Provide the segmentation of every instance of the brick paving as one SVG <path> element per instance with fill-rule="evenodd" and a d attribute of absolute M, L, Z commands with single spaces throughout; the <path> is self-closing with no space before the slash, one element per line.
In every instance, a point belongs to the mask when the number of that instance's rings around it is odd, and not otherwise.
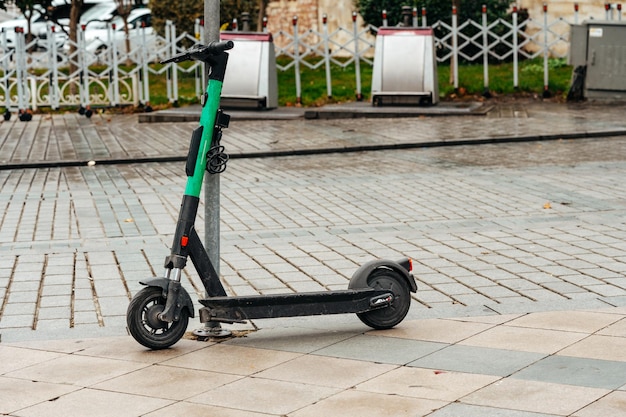
<path fill-rule="evenodd" d="M 194 122 L 137 124 L 137 116 L 101 114 L 89 120 L 73 114 L 34 117 L 31 123 L 10 122 L 0 125 L 0 403 L 0 414 L 19 416 L 84 414 L 125 416 L 194 415 L 262 416 L 355 415 L 428 415 L 433 417 L 507 415 L 524 417 L 622 415 L 625 397 L 626 249 L 625 196 L 626 127 L 621 106 L 516 103 L 497 106 L 485 116 L 340 120 L 234 120 L 223 141 L 234 156 L 221 179 L 221 271 L 228 293 L 244 295 L 345 288 L 351 274 L 361 263 L 374 258 L 412 257 L 419 288 L 406 321 L 391 331 L 369 331 L 353 315 L 254 321 L 261 330 L 220 343 L 183 340 L 167 351 L 147 352 L 125 334 L 125 313 L 130 297 L 140 288 L 139 279 L 160 274 L 171 240 L 184 184 L 182 160 Z M 373 144 L 415 144 L 412 149 L 390 149 L 373 152 L 322 153 L 329 149 L 362 147 Z M 283 152 L 292 149 L 321 150 L 318 154 L 254 158 L 255 153 Z M 188 291 L 204 292 L 192 267 L 183 276 Z M 502 138 L 502 143 L 467 145 L 484 138 Z M 251 325 L 236 325 L 233 330 L 252 331 Z M 202 206 L 198 229 L 203 231 Z"/>
<path fill-rule="evenodd" d="M 476 311 L 511 312 L 562 308 L 622 305 L 626 299 L 622 186 L 625 137 L 604 138 L 491 144 L 282 157 L 233 159 L 222 177 L 222 224 L 221 271 L 229 292 L 240 295 L 345 288 L 348 279 L 360 264 L 372 258 L 409 256 L 415 259 L 419 289 L 412 312 L 417 317 L 443 317 Z M 2 216 L 0 220 L 1 284 L 0 328 L 5 340 L 58 333 L 124 332 L 125 309 L 130 296 L 139 289 L 138 279 L 159 274 L 174 228 L 183 183 L 181 161 L 104 165 L 109 160 L 155 157 L 183 157 L 193 123 L 137 123 L 137 115 L 98 115 L 91 119 L 68 113 L 54 116 L 36 116 L 31 123 L 13 122 L 1 124 L 0 160 L 32 164 L 62 161 L 99 160 L 95 166 L 40 167 L 0 170 Z M 266 121 L 234 121 L 223 139 L 233 156 L 269 150 L 320 149 L 354 145 L 466 139 L 503 136 L 530 138 L 542 124 L 543 135 L 615 132 L 626 126 L 615 107 L 549 105 L 500 105 L 483 117 Z M 185 278 L 199 296 L 204 290 L 192 269 Z M 198 230 L 204 230 L 201 207 Z"/>

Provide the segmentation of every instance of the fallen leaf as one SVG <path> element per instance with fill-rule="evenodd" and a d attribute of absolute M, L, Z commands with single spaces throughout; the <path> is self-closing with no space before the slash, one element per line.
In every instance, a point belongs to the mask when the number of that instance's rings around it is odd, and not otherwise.
<path fill-rule="evenodd" d="M 550 202 L 546 202 L 543 206 L 544 209 L 551 209 L 552 207 L 551 208 L 551 204 Z"/>

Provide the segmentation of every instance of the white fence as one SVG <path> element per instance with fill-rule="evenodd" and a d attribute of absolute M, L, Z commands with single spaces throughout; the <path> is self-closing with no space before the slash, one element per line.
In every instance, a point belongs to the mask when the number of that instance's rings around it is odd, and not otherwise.
<path fill-rule="evenodd" d="M 59 45 L 68 41 L 59 39 L 60 35 L 50 27 L 45 38 L 26 43 L 26 37 L 22 30 L 15 30 L 15 48 L 7 48 L 7 32 L 0 33 L 0 72 L 0 103 L 9 111 L 24 113 L 29 109 L 77 106 L 82 110 L 95 106 L 150 105 L 150 78 L 160 77 L 166 80 L 168 98 L 172 102 L 178 102 L 178 82 L 180 73 L 194 74 L 196 95 L 200 96 L 204 87 L 204 72 L 198 63 L 183 65 L 174 63 L 159 65 L 154 63 L 184 49 L 184 46 L 202 40 L 202 31 L 197 21 L 196 30 L 197 36 L 177 32 L 173 24 L 167 23 L 165 37 L 155 36 L 151 28 L 138 28 L 131 40 L 131 50 L 127 53 L 123 43 L 115 42 L 114 28 L 109 27 L 108 39 L 96 48 L 93 43 L 86 41 L 84 32 L 80 29 L 73 53 Z M 509 60 L 513 62 L 512 84 L 517 88 L 519 80 L 519 59 L 544 57 L 544 84 L 547 89 L 549 73 L 548 58 L 563 57 L 568 53 L 570 24 L 578 22 L 578 12 L 576 7 L 571 22 L 563 18 L 549 21 L 545 5 L 543 19 L 518 21 L 518 13 L 514 8 L 510 18 L 488 21 L 487 10 L 483 10 L 482 20 L 459 22 L 453 9 L 450 22 L 438 21 L 431 25 L 435 30 L 438 62 L 482 62 L 484 70 L 485 86 L 488 87 L 488 62 Z M 274 34 L 276 57 L 286 57 L 287 64 L 277 66 L 280 71 L 294 70 L 297 96 L 301 97 L 300 73 L 303 65 L 311 69 L 325 67 L 328 95 L 332 96 L 330 66 L 334 65 L 344 67 L 354 64 L 356 98 L 361 98 L 361 65 L 372 65 L 376 28 L 371 26 L 361 27 L 357 24 L 357 15 L 353 13 L 353 25 L 349 28 L 338 28 L 330 33 L 324 17 L 321 31 L 299 28 L 296 16 L 293 20 L 292 32 L 280 31 Z M 426 13 L 414 9 L 407 25 L 424 26 L 428 25 Z M 622 20 L 621 6 L 613 10 L 606 9 L 606 19 Z M 452 65 L 454 86 L 458 87 L 458 65 Z M 29 52 L 37 48 L 39 52 Z"/>

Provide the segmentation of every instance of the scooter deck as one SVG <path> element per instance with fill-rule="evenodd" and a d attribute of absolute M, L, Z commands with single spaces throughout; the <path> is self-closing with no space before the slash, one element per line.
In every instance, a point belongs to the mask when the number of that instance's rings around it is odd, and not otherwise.
<path fill-rule="evenodd" d="M 200 308 L 200 321 L 204 323 L 210 321 L 233 322 L 240 322 L 251 319 L 337 314 L 352 313 L 360 313 L 390 306 L 395 296 L 388 290 L 380 290 L 368 288 L 337 291 L 330 291 L 277 294 L 231 297 L 227 296 L 212 297 L 198 300 L 206 307 Z"/>

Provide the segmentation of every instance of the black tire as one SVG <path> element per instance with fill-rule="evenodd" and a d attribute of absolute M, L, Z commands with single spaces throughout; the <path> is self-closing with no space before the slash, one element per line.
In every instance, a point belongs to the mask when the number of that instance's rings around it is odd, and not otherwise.
<path fill-rule="evenodd" d="M 368 276 L 367 283 L 370 288 L 388 290 L 393 294 L 394 298 L 390 306 L 362 313 L 356 314 L 363 323 L 375 329 L 383 330 L 392 328 L 401 322 L 406 316 L 409 310 L 411 302 L 410 291 L 408 284 L 405 278 L 395 271 L 388 269 L 377 269 Z"/>
<path fill-rule="evenodd" d="M 129 305 L 127 311 L 127 323 L 129 331 L 136 341 L 146 347 L 156 350 L 168 348 L 181 339 L 187 328 L 189 317 L 187 309 L 183 309 L 180 314 L 180 319 L 171 323 L 164 322 L 158 319 L 158 314 L 162 312 L 165 307 L 166 300 L 160 287 L 145 287 L 134 296 Z"/>

